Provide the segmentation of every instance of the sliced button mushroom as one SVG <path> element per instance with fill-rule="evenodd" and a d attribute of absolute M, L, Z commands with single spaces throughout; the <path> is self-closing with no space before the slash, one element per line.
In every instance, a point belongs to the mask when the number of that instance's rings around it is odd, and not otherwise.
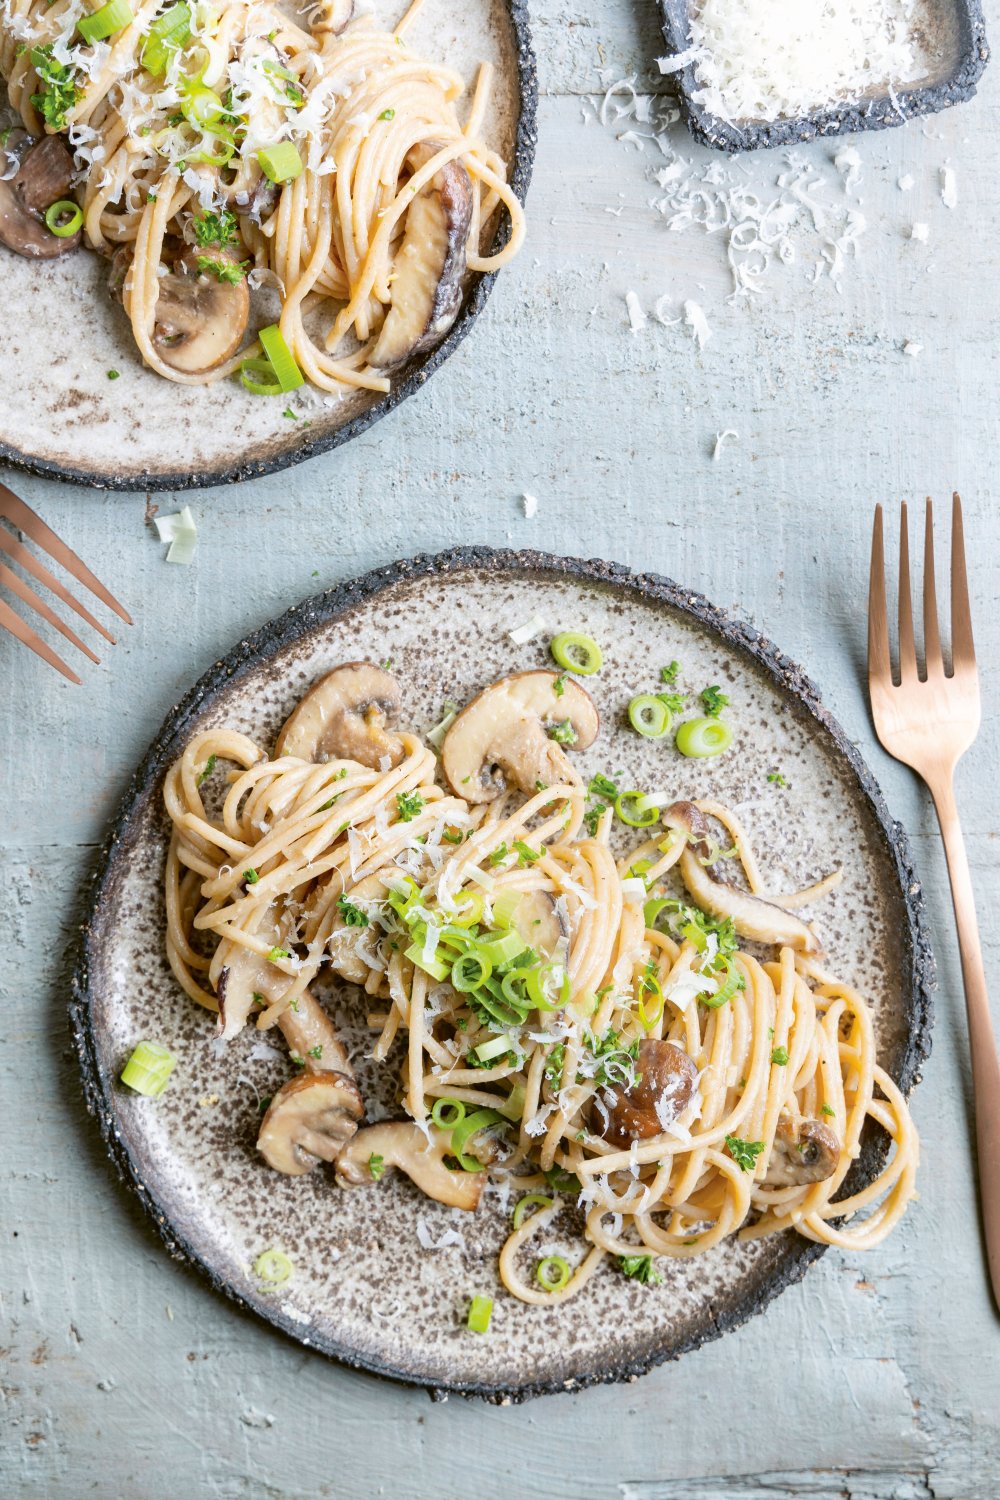
<path fill-rule="evenodd" d="M 779 1120 L 764 1180 L 765 1184 L 773 1186 L 794 1186 L 825 1180 L 834 1174 L 839 1164 L 841 1147 L 838 1138 L 831 1129 L 816 1119 L 803 1119 L 796 1123 L 786 1114 Z"/>
<path fill-rule="evenodd" d="M 337 1071 L 324 1071 L 294 1078 L 282 1086 L 274 1096 L 263 1118 L 257 1141 L 258 1149 L 272 1168 L 287 1175 L 303 1175 L 313 1170 L 321 1160 L 332 1162 L 355 1133 L 364 1112 L 360 1093 L 352 1079 Z"/>
<path fill-rule="evenodd" d="M 207 373 L 237 352 L 246 331 L 250 306 L 249 292 L 244 276 L 233 282 L 222 280 L 210 272 L 199 272 L 197 267 L 198 253 L 190 248 L 176 259 L 172 271 L 159 279 L 154 315 L 153 344 L 164 363 L 180 373 L 195 375 Z M 235 264 L 237 260 L 224 251 L 217 251 L 211 258 Z"/>
<path fill-rule="evenodd" d="M 281 1013 L 277 1022 L 292 1053 L 301 1058 L 308 1073 L 317 1073 L 333 1070 L 351 1077 L 353 1072 L 347 1053 L 325 1011 L 309 990 L 305 988 L 297 998 L 294 1009 L 290 1006 Z"/>
<path fill-rule="evenodd" d="M 715 867 L 708 867 L 703 863 L 710 851 L 709 829 L 704 814 L 692 802 L 680 801 L 663 810 L 662 821 L 667 827 L 683 833 L 688 841 L 678 861 L 682 877 L 695 904 L 718 920 L 732 918 L 736 931 L 741 935 L 762 943 L 788 946 L 803 952 L 819 952 L 820 944 L 813 930 L 797 916 L 777 905 L 731 885 L 719 878 Z"/>
<path fill-rule="evenodd" d="M 371 365 L 391 372 L 412 356 L 435 346 L 452 326 L 460 308 L 467 261 L 467 247 L 472 215 L 472 192 L 469 174 L 459 162 L 451 161 L 438 170 L 408 206 L 401 246 L 396 256 L 391 286 L 392 303 L 369 360 Z M 441 142 L 425 142 L 412 149 L 407 160 L 415 173 L 443 148 Z"/>
<path fill-rule="evenodd" d="M 339 910 L 326 944 L 331 966 L 344 980 L 363 985 L 371 973 L 371 966 L 358 951 L 360 945 L 375 945 L 383 935 L 383 930 L 370 922 L 366 927 L 350 926 Z M 375 903 L 384 903 L 388 888 L 378 874 L 365 877 L 352 886 L 348 899 L 352 905 L 368 914 Z"/>
<path fill-rule="evenodd" d="M 401 740 L 390 731 L 402 708 L 399 686 L 389 673 L 369 662 L 355 662 L 338 667 L 319 680 L 300 702 L 283 727 L 276 742 L 275 755 L 290 755 L 309 761 L 336 759 L 351 760 L 378 771 L 387 758 L 391 765 L 397 765 L 405 753 Z"/>
<path fill-rule="evenodd" d="M 22 256 L 35 259 L 55 258 L 77 248 L 81 241 L 81 230 L 69 236 L 58 236 L 48 229 L 44 220 L 45 209 L 69 194 L 73 178 L 73 161 L 64 140 L 54 135 L 35 140 L 23 131 L 11 131 L 5 148 L 0 153 L 0 242 Z"/>
<path fill-rule="evenodd" d="M 691 1101 L 697 1078 L 697 1069 L 691 1057 L 674 1043 L 658 1039 L 645 1039 L 640 1044 L 636 1070 L 637 1082 L 627 1089 L 606 1084 L 595 1095 L 591 1123 L 595 1132 L 611 1144 L 627 1149 L 633 1142 L 662 1134 L 680 1116 Z"/>
<path fill-rule="evenodd" d="M 431 1129 L 429 1141 L 422 1129 L 411 1120 L 380 1122 L 359 1131 L 337 1157 L 336 1176 L 339 1185 L 346 1188 L 368 1185 L 382 1178 L 382 1170 L 394 1167 L 403 1171 L 428 1196 L 446 1205 L 470 1211 L 476 1210 L 487 1180 L 487 1173 L 448 1169 L 444 1158 L 450 1154 L 450 1133 Z M 488 1164 L 499 1154 L 499 1146 L 487 1132 L 479 1132 L 466 1143 L 465 1150 Z M 373 1157 L 378 1166 L 378 1176 L 372 1173 L 371 1164 Z"/>
<path fill-rule="evenodd" d="M 505 677 L 478 695 L 458 716 L 446 734 L 442 750 L 442 768 L 455 794 L 473 803 L 492 800 L 512 785 L 533 794 L 539 784 L 578 783 L 580 779 L 560 744 L 549 736 L 547 728 L 569 724 L 573 749 L 585 750 L 594 742 L 600 727 L 599 713 L 586 690 L 566 678 L 561 697 L 552 690 L 559 674 L 533 670 Z"/>

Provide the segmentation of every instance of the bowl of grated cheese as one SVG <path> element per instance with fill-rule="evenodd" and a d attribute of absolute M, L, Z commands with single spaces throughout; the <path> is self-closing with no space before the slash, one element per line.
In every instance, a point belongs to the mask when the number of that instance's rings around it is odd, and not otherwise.
<path fill-rule="evenodd" d="M 683 113 L 693 136 L 710 146 L 732 152 L 785 145 L 824 136 L 891 127 L 971 98 L 990 55 L 980 0 L 659 0 L 668 55 L 658 60 L 661 73 L 676 78 Z"/>

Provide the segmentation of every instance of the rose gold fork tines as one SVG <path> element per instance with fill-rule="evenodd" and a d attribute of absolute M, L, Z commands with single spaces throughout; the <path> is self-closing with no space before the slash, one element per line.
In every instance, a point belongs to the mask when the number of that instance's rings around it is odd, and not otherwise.
<path fill-rule="evenodd" d="M 49 589 L 52 594 L 114 646 L 115 638 L 70 592 L 12 531 L 0 523 L 0 585 L 10 591 L 92 661 L 98 663 L 99 657 L 4 560 L 4 555 Z M 0 520 L 20 532 L 57 562 L 126 623 L 133 624 L 130 615 L 82 561 L 51 529 L 40 517 L 0 482 Z M 82 681 L 28 624 L 4 600 L 0 599 L 0 625 L 71 681 L 79 685 Z"/>
<path fill-rule="evenodd" d="M 940 636 L 935 584 L 932 505 L 926 505 L 923 604 L 924 673 L 919 671 L 911 597 L 906 505 L 901 510 L 897 681 L 892 670 L 885 586 L 882 507 L 876 506 L 870 576 L 868 657 L 871 704 L 876 732 L 886 751 L 918 772 L 933 796 L 945 847 L 959 940 L 968 1017 L 975 1108 L 980 1195 L 990 1276 L 996 1301 L 1000 1308 L 1000 1066 L 991 1021 L 971 878 L 954 793 L 954 772 L 958 761 L 975 739 L 980 723 L 980 697 L 970 614 L 961 506 L 957 493 L 953 500 L 951 567 L 951 667 L 949 671 Z"/>

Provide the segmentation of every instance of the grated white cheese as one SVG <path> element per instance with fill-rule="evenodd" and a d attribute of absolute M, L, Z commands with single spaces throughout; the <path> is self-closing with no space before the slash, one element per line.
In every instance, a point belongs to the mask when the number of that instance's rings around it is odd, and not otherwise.
<path fill-rule="evenodd" d="M 538 499 L 532 494 L 525 492 L 522 496 L 522 501 L 523 511 L 525 518 L 530 519 L 536 515 L 538 508 Z"/>
<path fill-rule="evenodd" d="M 727 429 L 717 434 L 713 450 L 712 457 L 714 461 L 719 461 L 722 450 L 727 439 L 731 438 L 735 440 L 739 440 L 739 431 L 732 429 Z"/>
<path fill-rule="evenodd" d="M 861 180 L 862 172 L 862 161 L 859 153 L 854 147 L 847 147 L 840 150 L 834 157 L 834 165 L 842 174 L 844 178 L 845 191 L 850 192 L 855 190 Z"/>
<path fill-rule="evenodd" d="M 700 304 L 692 300 L 686 300 L 683 305 L 684 322 L 691 328 L 693 337 L 697 340 L 699 349 L 703 349 L 712 336 L 712 332 L 708 324 L 707 319 Z"/>
<path fill-rule="evenodd" d="M 863 95 L 895 90 L 924 76 L 927 64 L 917 44 L 921 0 L 696 0 L 690 14 L 690 48 L 675 61 L 680 65 L 692 60 L 698 87 L 691 92 L 696 104 L 728 123 L 804 117 L 861 100 Z M 660 61 L 661 72 L 673 70 Z"/>
<path fill-rule="evenodd" d="M 927 242 L 929 235 L 929 225 L 924 222 L 915 222 L 911 225 L 910 232 L 910 238 L 920 242 Z"/>
<path fill-rule="evenodd" d="M 918 342 L 908 341 L 904 343 L 902 352 L 907 356 L 916 357 L 922 352 L 924 346 Z"/>
<path fill-rule="evenodd" d="M 915 180 L 912 174 L 903 174 L 897 181 L 897 186 L 899 190 L 905 192 L 910 190 L 914 187 Z"/>
<path fill-rule="evenodd" d="M 642 308 L 637 295 L 633 290 L 628 290 L 625 295 L 625 299 L 629 320 L 630 329 L 633 334 L 637 333 L 645 327 L 648 321 L 647 315 Z"/>
<path fill-rule="evenodd" d="M 953 168 L 946 166 L 941 169 L 940 176 L 940 194 L 942 203 L 949 209 L 954 209 L 958 204 L 957 181 L 955 172 Z"/>
<path fill-rule="evenodd" d="M 425 1219 L 421 1217 L 417 1219 L 416 1232 L 419 1243 L 424 1250 L 439 1250 L 454 1246 L 460 1248 L 463 1252 L 467 1249 L 464 1235 L 452 1228 L 446 1228 L 436 1241 Z"/>

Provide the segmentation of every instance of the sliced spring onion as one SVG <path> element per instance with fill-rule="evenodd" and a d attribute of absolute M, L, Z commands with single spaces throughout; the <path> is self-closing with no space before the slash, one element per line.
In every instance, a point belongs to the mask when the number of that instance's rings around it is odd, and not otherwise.
<path fill-rule="evenodd" d="M 729 724 L 712 717 L 700 717 L 686 721 L 679 726 L 675 739 L 677 749 L 688 758 L 703 758 L 720 754 L 732 744 L 733 731 Z"/>
<path fill-rule="evenodd" d="M 597 672 L 603 664 L 603 655 L 601 649 L 591 637 L 577 632 L 561 632 L 550 642 L 550 652 L 557 665 L 565 671 L 571 671 L 580 675 L 591 675 Z"/>
<path fill-rule="evenodd" d="M 286 1254 L 277 1250 L 269 1249 L 262 1252 L 255 1260 L 253 1269 L 258 1278 L 274 1286 L 281 1285 L 289 1279 L 293 1270 L 293 1263 Z"/>
<path fill-rule="evenodd" d="M 704 994 L 699 997 L 704 1004 L 710 1008 L 718 1008 L 732 1000 L 739 990 L 744 987 L 745 980 L 731 960 L 726 959 L 726 978 L 718 990 L 713 995 Z"/>
<path fill-rule="evenodd" d="M 111 36 L 127 27 L 135 18 L 126 0 L 111 0 L 94 13 L 79 19 L 78 28 L 80 34 L 86 42 L 91 43 Z"/>
<path fill-rule="evenodd" d="M 190 36 L 191 11 L 187 4 L 179 3 L 170 6 L 151 25 L 141 53 L 141 65 L 150 73 L 157 76 L 165 72 L 171 53 L 181 48 Z"/>
<path fill-rule="evenodd" d="M 467 1326 L 470 1330 L 484 1335 L 489 1330 L 493 1304 L 492 1298 L 476 1295 L 471 1302 L 467 1319 Z"/>
<path fill-rule="evenodd" d="M 485 905 L 484 898 L 481 893 L 473 891 L 462 891 L 456 899 L 456 910 L 451 916 L 451 925 L 458 927 L 470 927 L 479 923 L 482 919 Z"/>
<path fill-rule="evenodd" d="M 515 1084 L 507 1098 L 503 1104 L 498 1105 L 499 1112 L 508 1120 L 515 1122 L 520 1121 L 523 1116 L 526 1093 L 524 1085 L 520 1084 Z"/>
<path fill-rule="evenodd" d="M 283 394 L 283 386 L 277 381 L 272 365 L 267 358 L 251 358 L 244 361 L 241 367 L 241 380 L 244 387 L 253 394 L 264 396 L 274 396 Z M 259 374 L 271 378 L 267 380 L 252 378 Z"/>
<path fill-rule="evenodd" d="M 511 1050 L 510 1038 L 505 1035 L 499 1035 L 482 1044 L 475 1049 L 474 1055 L 481 1062 L 490 1062 Z"/>
<path fill-rule="evenodd" d="M 545 629 L 545 622 L 541 617 L 536 615 L 521 625 L 509 631 L 508 636 L 512 643 L 519 646 L 527 643 L 533 639 Z"/>
<path fill-rule="evenodd" d="M 168 1049 L 156 1043 L 143 1041 L 136 1046 L 122 1072 L 121 1080 L 126 1086 L 147 1097 L 156 1097 L 164 1092 L 176 1063 L 176 1058 Z"/>
<path fill-rule="evenodd" d="M 492 917 L 495 925 L 501 927 L 509 927 L 512 923 L 521 900 L 521 892 L 509 888 L 501 891 L 492 903 Z"/>
<path fill-rule="evenodd" d="M 488 959 L 478 951 L 470 951 L 461 955 L 453 964 L 451 970 L 451 984 L 460 993 L 467 994 L 476 992 L 492 974 L 492 966 Z"/>
<path fill-rule="evenodd" d="M 83 222 L 83 212 L 74 200 L 60 200 L 49 206 L 44 215 L 46 227 L 57 237 L 70 237 L 79 229 Z"/>
<path fill-rule="evenodd" d="M 425 958 L 422 943 L 416 941 L 406 949 L 405 956 L 414 964 L 439 982 L 443 982 L 449 978 L 450 969 L 448 964 L 435 957 Z"/>
<path fill-rule="evenodd" d="M 540 1193 L 530 1193 L 525 1195 L 520 1199 L 515 1207 L 513 1215 L 513 1226 L 515 1230 L 520 1228 L 530 1209 L 536 1207 L 540 1209 L 551 1207 L 555 1199 Z"/>
<path fill-rule="evenodd" d="M 618 795 L 614 803 L 616 814 L 622 822 L 631 827 L 641 828 L 651 826 L 658 821 L 657 807 L 641 806 L 644 801 L 644 794 L 636 790 L 625 790 Z"/>
<path fill-rule="evenodd" d="M 197 528 L 189 506 L 185 506 L 180 512 L 163 517 L 155 516 L 154 521 L 160 541 L 171 543 L 165 558 L 167 562 L 188 565 L 193 560 L 197 539 Z"/>
<path fill-rule="evenodd" d="M 568 974 L 565 969 L 550 964 L 526 970 L 525 982 L 528 994 L 534 1006 L 544 1012 L 551 1012 L 566 1007 L 570 997 L 570 984 Z"/>
<path fill-rule="evenodd" d="M 465 1117 L 466 1109 L 463 1102 L 452 1098 L 443 1097 L 436 1100 L 431 1111 L 431 1117 L 434 1124 L 443 1130 L 451 1130 L 461 1123 Z"/>
<path fill-rule="evenodd" d="M 457 706 L 449 702 L 444 705 L 444 713 L 440 722 L 427 732 L 425 739 L 436 749 L 441 749 L 445 736 L 457 717 L 459 711 Z"/>
<path fill-rule="evenodd" d="M 516 958 L 520 957 L 527 949 L 528 945 L 516 931 L 511 930 L 498 937 L 485 940 L 479 943 L 476 951 L 488 960 L 489 964 L 494 967 L 510 963 Z"/>
<path fill-rule="evenodd" d="M 450 1144 L 452 1152 L 461 1160 L 464 1154 L 466 1144 L 477 1134 L 489 1126 L 497 1123 L 503 1118 L 497 1111 L 489 1109 L 480 1109 L 465 1117 L 453 1130 Z M 476 1162 L 472 1170 L 481 1170 L 481 1164 Z"/>
<path fill-rule="evenodd" d="M 646 974 L 642 979 L 638 1004 L 638 1014 L 640 1022 L 648 1032 L 660 1019 L 663 1013 L 665 1001 L 662 987 L 658 978 L 654 975 Z M 647 1012 L 646 1001 L 646 995 L 650 995 L 654 998 L 651 1008 Z"/>
<path fill-rule="evenodd" d="M 546 1291 L 553 1292 L 563 1289 L 569 1282 L 571 1273 L 569 1265 L 563 1257 L 556 1255 L 546 1257 L 539 1262 L 536 1268 L 536 1280 Z"/>
<path fill-rule="evenodd" d="M 181 112 L 191 125 L 203 130 L 211 130 L 220 120 L 226 112 L 223 100 L 214 90 L 199 82 L 186 84 L 179 107 Z"/>
<path fill-rule="evenodd" d="M 671 713 L 661 699 L 651 694 L 642 694 L 633 698 L 628 705 L 628 718 L 633 729 L 642 736 L 648 738 L 660 738 L 668 731 L 671 721 Z"/>
<path fill-rule="evenodd" d="M 272 325 L 259 331 L 259 339 L 283 392 L 290 391 L 304 384 L 305 379 L 287 345 L 278 325 Z"/>
<path fill-rule="evenodd" d="M 257 151 L 257 158 L 262 170 L 271 182 L 278 184 L 293 180 L 299 176 L 303 170 L 303 163 L 297 147 L 292 141 L 283 141 Z"/>

